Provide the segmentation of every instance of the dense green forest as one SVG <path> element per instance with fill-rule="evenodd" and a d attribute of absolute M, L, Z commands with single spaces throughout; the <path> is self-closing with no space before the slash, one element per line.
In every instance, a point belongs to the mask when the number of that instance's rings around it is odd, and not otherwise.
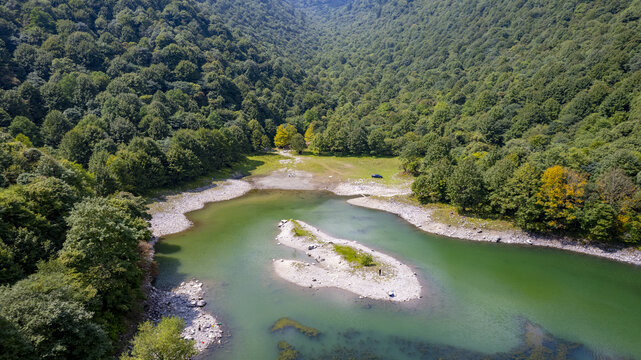
<path fill-rule="evenodd" d="M 350 154 L 394 155 L 402 157 L 405 170 L 419 177 L 412 188 L 421 202 L 448 202 L 467 212 L 510 219 L 529 231 L 572 233 L 595 241 L 641 242 L 640 194 L 641 146 L 641 1 L 405 1 L 361 1 L 297 1 L 317 22 L 322 46 L 312 67 L 306 69 L 321 95 L 322 103 L 307 111 L 303 119 L 312 120 L 317 134 L 310 145 L 317 151 Z"/>
<path fill-rule="evenodd" d="M 193 1 L 68 1 L 0 1 L 0 259 L 0 284 L 11 285 L 0 289 L 0 319 L 2 330 L 2 358 L 96 359 L 110 357 L 141 297 L 140 287 L 150 235 L 143 201 L 121 190 L 136 193 L 185 181 L 232 164 L 244 154 L 269 148 L 278 124 L 283 123 L 293 109 L 304 108 L 304 94 L 297 93 L 306 75 L 292 60 L 267 54 L 259 45 L 226 27 L 210 6 Z"/>
<path fill-rule="evenodd" d="M 149 234 L 141 194 L 231 166 L 245 154 L 265 151 L 274 146 L 290 146 L 322 154 L 400 156 L 404 170 L 417 177 L 412 189 L 420 202 L 449 202 L 464 212 L 511 220 L 526 230 L 576 235 L 589 241 L 641 244 L 641 0 L 610 1 L 437 0 L 253 0 L 240 2 L 227 0 L 0 0 L 0 286 L 0 325 L 5 358 L 104 358 L 112 355 L 128 314 L 136 311 Z"/>

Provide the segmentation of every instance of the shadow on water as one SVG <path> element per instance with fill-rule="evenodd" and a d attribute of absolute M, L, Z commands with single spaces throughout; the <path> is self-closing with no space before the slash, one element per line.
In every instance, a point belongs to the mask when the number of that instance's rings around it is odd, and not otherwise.
<path fill-rule="evenodd" d="M 161 289 L 168 290 L 186 280 L 189 275 L 178 271 L 181 265 L 180 259 L 173 257 L 167 255 L 178 253 L 181 249 L 181 246 L 172 244 L 165 243 L 161 241 L 157 242 L 155 246 L 156 253 L 155 254 L 155 260 L 158 264 L 160 269 L 162 269 L 162 281 L 158 281 L 159 277 L 156 277 L 153 282 L 154 285 Z"/>
<path fill-rule="evenodd" d="M 155 245 L 156 253 L 157 255 L 161 255 L 172 254 L 179 252 L 182 248 L 178 245 L 170 244 L 160 241 Z"/>

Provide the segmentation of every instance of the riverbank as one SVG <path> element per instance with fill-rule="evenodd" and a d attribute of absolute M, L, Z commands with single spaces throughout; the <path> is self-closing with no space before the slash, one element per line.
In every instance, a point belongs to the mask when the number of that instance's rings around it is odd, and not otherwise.
<path fill-rule="evenodd" d="M 191 280 L 187 282 L 183 282 L 177 287 L 169 291 L 162 290 L 152 287 L 149 292 L 147 302 L 148 306 L 147 313 L 148 318 L 154 322 L 158 322 L 162 317 L 179 317 L 183 319 L 186 325 L 181 334 L 182 337 L 189 340 L 194 340 L 196 349 L 200 352 L 215 344 L 220 344 L 223 332 L 219 324 L 220 324 L 213 315 L 204 310 L 206 303 L 203 299 L 205 290 L 203 284 L 196 280 Z"/>
<path fill-rule="evenodd" d="M 242 196 L 252 189 L 252 185 L 242 180 L 228 180 L 220 184 L 214 184 L 204 187 L 171 195 L 158 199 L 149 206 L 148 210 L 152 217 L 150 221 L 150 227 L 152 232 L 155 237 L 160 237 L 180 232 L 189 228 L 192 224 L 184 214 L 203 208 L 207 203 L 228 200 Z"/>
<path fill-rule="evenodd" d="M 143 265 L 146 274 L 143 279 L 142 290 L 146 297 L 144 304 L 144 318 L 157 324 L 163 317 L 179 317 L 186 323 L 181 335 L 184 339 L 195 340 L 195 347 L 200 352 L 213 345 L 221 343 L 223 332 L 216 318 L 204 309 L 206 303 L 203 298 L 205 294 L 204 284 L 194 279 L 184 282 L 169 291 L 158 289 L 152 284 L 154 271 L 152 270 L 154 266 L 153 260 L 155 253 L 154 247 L 158 239 L 154 237 L 147 245 Z"/>
<path fill-rule="evenodd" d="M 242 196 L 254 189 L 304 190 L 327 191 L 343 196 L 362 196 L 348 200 L 350 204 L 394 213 L 424 231 L 435 234 L 468 240 L 506 243 L 556 248 L 605 258 L 635 265 L 641 265 L 641 251 L 632 249 L 602 248 L 583 244 L 571 239 L 534 236 L 519 230 L 497 230 L 484 227 L 459 224 L 448 224 L 438 221 L 433 209 L 413 204 L 408 197 L 411 192 L 407 183 L 393 185 L 383 184 L 367 178 L 352 180 L 287 168 L 288 164 L 301 163 L 299 158 L 293 156 L 291 160 L 282 161 L 281 168 L 260 175 L 247 177 L 241 180 L 228 180 L 189 191 L 163 196 L 149 206 L 151 216 L 150 227 L 156 238 L 180 232 L 192 226 L 185 213 L 200 209 L 208 203 L 229 200 Z M 191 301 L 198 301 L 204 293 L 190 291 L 199 289 L 186 282 L 172 291 L 162 291 L 152 287 L 149 291 L 148 305 L 150 318 L 156 319 L 160 316 L 182 316 L 187 324 L 183 337 L 197 339 L 199 351 L 221 340 L 220 327 L 203 327 L 217 323 L 214 317 L 199 307 L 194 308 Z M 302 265 L 307 269 L 297 275 L 291 271 L 301 265 L 291 260 L 275 261 L 276 272 L 302 286 L 313 287 L 332 286 L 354 292 L 364 297 L 390 300 L 389 291 L 394 291 L 393 301 L 401 301 L 407 297 L 399 291 L 408 285 L 394 284 L 374 293 L 359 280 L 346 277 L 347 281 L 333 282 L 347 274 L 338 275 L 319 266 Z"/>
<path fill-rule="evenodd" d="M 364 298 L 402 302 L 421 298 L 421 286 L 416 275 L 412 269 L 389 255 L 376 251 L 354 241 L 334 238 L 308 224 L 301 221 L 289 220 L 283 220 L 279 225 L 281 232 L 276 238 L 279 244 L 304 252 L 309 257 L 315 261 L 314 263 L 283 259 L 278 259 L 273 262 L 276 274 L 285 280 L 303 287 L 313 288 L 332 287 L 346 290 Z"/>
<path fill-rule="evenodd" d="M 149 206 L 149 211 L 152 216 L 150 223 L 153 234 L 158 237 L 180 232 L 189 228 L 192 224 L 185 215 L 188 212 L 200 209 L 207 203 L 228 200 L 242 196 L 253 189 L 306 190 L 328 191 L 341 196 L 362 196 L 348 200 L 350 204 L 384 211 L 396 214 L 424 231 L 439 235 L 475 241 L 497 242 L 554 248 L 601 257 L 629 264 L 641 265 L 641 251 L 632 248 L 602 247 L 582 243 L 574 239 L 553 236 L 533 235 L 517 229 L 509 230 L 497 230 L 480 227 L 468 227 L 443 223 L 436 220 L 431 209 L 404 201 L 398 201 L 393 197 L 410 195 L 409 186 L 387 186 L 368 180 L 323 182 L 310 174 L 300 171 L 293 172 L 280 169 L 268 175 L 240 180 L 228 180 L 216 186 L 206 187 L 167 196 Z"/>
<path fill-rule="evenodd" d="M 352 205 L 389 212 L 397 215 L 422 230 L 429 233 L 468 240 L 546 247 L 555 248 L 609 259 L 638 266 L 641 265 L 641 251 L 629 248 L 618 248 L 614 247 L 604 248 L 593 245 L 580 243 L 574 239 L 558 237 L 532 235 L 519 230 L 496 230 L 477 227 L 471 228 L 449 225 L 433 220 L 433 210 L 428 208 L 403 202 L 390 198 L 366 196 L 347 200 Z"/>
<path fill-rule="evenodd" d="M 253 189 L 262 190 L 304 190 L 329 191 L 337 195 L 344 196 L 372 195 L 381 196 L 391 196 L 406 195 L 410 192 L 408 186 L 401 186 L 393 187 L 381 185 L 373 181 L 364 180 L 348 181 L 321 181 L 310 173 L 302 171 L 288 171 L 284 169 L 279 169 L 266 176 L 251 177 L 241 180 L 227 180 L 221 183 L 175 194 L 165 196 L 158 199 L 148 206 L 148 210 L 152 217 L 150 221 L 150 227 L 154 236 L 160 237 L 181 232 L 188 229 L 193 224 L 186 218 L 186 213 L 201 209 L 208 203 L 229 200 L 240 197 Z"/>

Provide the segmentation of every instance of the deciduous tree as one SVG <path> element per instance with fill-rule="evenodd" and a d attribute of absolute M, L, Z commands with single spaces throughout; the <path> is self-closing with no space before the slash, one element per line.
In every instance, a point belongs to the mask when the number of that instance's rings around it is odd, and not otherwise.
<path fill-rule="evenodd" d="M 193 340 L 181 339 L 181 333 L 184 327 L 184 323 L 181 318 L 173 317 L 164 318 L 155 326 L 149 321 L 144 322 L 139 326 L 138 333 L 132 341 L 133 347 L 129 355 L 124 355 L 119 359 L 124 360 L 186 360 L 190 359 L 197 354 Z"/>

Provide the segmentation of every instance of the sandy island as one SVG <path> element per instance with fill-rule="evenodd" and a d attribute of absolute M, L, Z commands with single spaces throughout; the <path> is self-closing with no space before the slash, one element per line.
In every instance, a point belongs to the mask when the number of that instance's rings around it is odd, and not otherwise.
<path fill-rule="evenodd" d="M 274 260 L 274 269 L 281 278 L 298 285 L 311 288 L 332 287 L 343 289 L 365 298 L 395 301 L 406 301 L 421 298 L 421 286 L 415 273 L 410 267 L 390 256 L 376 251 L 354 241 L 334 238 L 301 221 L 289 220 L 283 220 L 279 225 L 281 232 L 276 238 L 278 243 L 304 252 L 311 258 L 315 260 L 315 263 L 281 259 Z M 372 256 L 373 264 L 369 266 L 365 266 L 355 261 L 350 262 L 334 248 L 338 245 L 351 248 L 361 255 L 368 254 Z"/>

